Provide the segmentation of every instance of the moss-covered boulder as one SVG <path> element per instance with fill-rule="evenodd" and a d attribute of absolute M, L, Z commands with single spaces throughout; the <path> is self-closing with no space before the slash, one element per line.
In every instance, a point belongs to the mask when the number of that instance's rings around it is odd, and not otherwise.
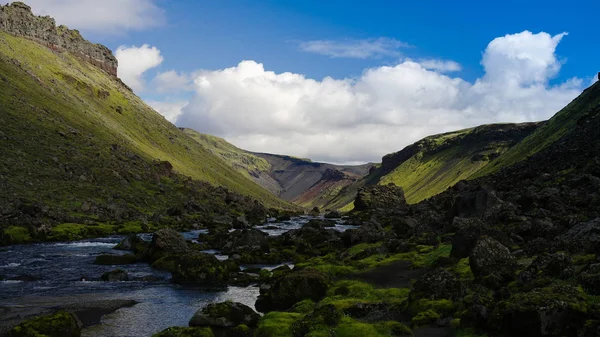
<path fill-rule="evenodd" d="M 5 337 L 79 337 L 81 334 L 81 322 L 72 314 L 64 311 L 60 311 L 53 314 L 32 319 L 24 322 L 13 328 L 2 336 Z"/>
<path fill-rule="evenodd" d="M 286 310 L 292 307 L 295 303 L 307 299 L 311 299 L 314 301 L 318 301 L 325 297 L 329 284 L 328 277 L 323 273 L 313 269 L 306 269 L 304 270 L 296 271 L 283 274 L 275 280 L 269 290 L 262 291 L 255 305 L 257 309 L 262 312 L 266 312 L 276 310 Z"/>
<path fill-rule="evenodd" d="M 226 261 L 219 261 L 214 255 L 197 252 L 189 252 L 182 255 L 168 256 L 163 259 L 170 259 L 168 269 L 172 274 L 172 282 L 180 284 L 186 284 L 209 285 L 218 286 L 227 284 L 231 272 L 239 272 L 239 267 L 233 263 Z"/>
<path fill-rule="evenodd" d="M 493 315 L 499 321 L 495 322 L 506 336 L 522 337 L 563 336 L 575 337 L 585 324 L 589 306 L 585 295 L 582 290 L 572 286 L 554 284 L 544 288 L 538 288 L 528 292 L 515 294 L 505 301 L 499 303 Z"/>
<path fill-rule="evenodd" d="M 119 269 L 102 274 L 101 279 L 102 281 L 109 282 L 114 282 L 129 281 L 129 276 L 127 272 L 123 270 Z"/>
<path fill-rule="evenodd" d="M 214 337 L 213 331 L 209 328 L 184 327 L 183 327 L 172 327 L 166 329 L 159 333 L 152 335 L 152 337 Z"/>
<path fill-rule="evenodd" d="M 498 287 L 514 278 L 517 267 L 517 262 L 515 258 L 511 253 L 509 249 L 496 240 L 488 236 L 483 236 L 478 240 L 469 257 L 469 261 L 471 269 L 476 278 L 491 287 Z"/>
<path fill-rule="evenodd" d="M 103 254 L 96 257 L 94 264 L 101 265 L 122 265 L 133 264 L 137 262 L 137 257 L 131 254 L 119 255 L 115 255 Z"/>
<path fill-rule="evenodd" d="M 153 262 L 168 254 L 186 254 L 189 250 L 189 246 L 182 235 L 173 229 L 169 228 L 165 228 L 154 233 L 151 243 L 149 247 L 148 256 L 151 262 Z"/>
<path fill-rule="evenodd" d="M 378 185 L 370 185 L 359 189 L 354 204 L 354 211 L 362 211 L 380 209 L 388 210 L 391 209 L 403 208 L 407 207 L 407 203 L 405 197 L 403 189 L 393 184 L 389 184 L 384 186 Z"/>
<path fill-rule="evenodd" d="M 292 331 L 294 332 L 294 336 L 304 336 L 313 331 L 326 331 L 331 329 L 331 327 L 335 327 L 340 321 L 343 315 L 344 314 L 333 305 L 328 303 L 328 305 L 324 305 L 317 308 L 302 319 L 296 322 L 292 326 Z"/>
<path fill-rule="evenodd" d="M 248 251 L 252 252 L 259 251 L 267 252 L 269 248 L 268 234 L 256 229 L 246 229 L 244 230 L 237 230 L 229 234 L 225 243 L 221 248 L 221 251 L 226 254 L 238 253 Z"/>
<path fill-rule="evenodd" d="M 259 314 L 249 307 L 243 304 L 235 302 L 223 302 L 221 303 L 213 303 L 197 311 L 191 319 L 189 323 L 190 326 L 202 326 L 220 328 L 232 328 L 243 324 L 249 327 L 256 327 L 260 318 Z"/>
<path fill-rule="evenodd" d="M 384 239 L 386 234 L 383 228 L 379 223 L 373 222 L 367 222 L 358 228 L 346 230 L 342 235 L 342 240 L 347 247 L 362 243 L 373 243 L 378 242 Z"/>

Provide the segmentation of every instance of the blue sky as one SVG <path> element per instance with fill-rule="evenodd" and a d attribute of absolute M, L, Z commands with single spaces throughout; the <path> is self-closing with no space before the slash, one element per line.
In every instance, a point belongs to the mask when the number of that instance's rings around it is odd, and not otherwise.
<path fill-rule="evenodd" d="M 29 0 L 35 13 L 53 15 L 59 22 L 81 30 L 86 38 L 107 45 L 119 58 L 119 76 L 149 104 L 175 124 L 222 136 L 240 147 L 256 151 L 283 153 L 338 163 L 377 161 L 386 153 L 393 152 L 427 135 L 494 122 L 526 122 L 549 118 L 590 84 L 599 68 L 596 61 L 600 53 L 598 17 L 600 1 L 514 1 L 491 2 L 481 1 L 248 1 L 216 0 L 194 1 L 158 0 Z"/>

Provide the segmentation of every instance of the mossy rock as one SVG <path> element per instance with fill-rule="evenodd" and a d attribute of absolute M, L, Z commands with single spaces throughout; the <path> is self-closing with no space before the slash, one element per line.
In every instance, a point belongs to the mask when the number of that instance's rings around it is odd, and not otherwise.
<path fill-rule="evenodd" d="M 243 304 L 235 302 L 223 302 L 221 303 L 211 303 L 204 308 L 197 311 L 191 319 L 189 323 L 190 326 L 206 326 L 218 328 L 232 328 L 243 324 L 247 326 L 254 327 L 257 325 L 260 318 L 259 314 L 249 307 Z"/>
<path fill-rule="evenodd" d="M 507 335 L 518 337 L 523 336 L 576 336 L 576 332 L 584 326 L 589 307 L 589 303 L 586 294 L 579 288 L 568 285 L 553 284 L 547 287 L 535 289 L 528 292 L 515 294 L 506 301 L 500 302 L 497 306 L 492 316 L 500 320 L 494 323 Z"/>
<path fill-rule="evenodd" d="M 4 245 L 21 244 L 28 243 L 32 242 L 32 238 L 27 228 L 18 226 L 12 226 L 3 230 L 0 234 L 0 245 Z"/>
<path fill-rule="evenodd" d="M 295 322 L 303 317 L 303 315 L 298 313 L 278 312 L 274 311 L 268 313 L 261 318 L 257 329 L 255 332 L 254 337 L 293 337 L 292 326 Z"/>
<path fill-rule="evenodd" d="M 437 319 L 441 318 L 439 314 L 433 310 L 427 310 L 422 312 L 421 312 L 416 315 L 412 318 L 412 323 L 414 327 L 419 327 L 428 325 L 434 323 Z"/>
<path fill-rule="evenodd" d="M 13 328 L 2 336 L 5 337 L 79 337 L 81 334 L 81 322 L 72 314 L 64 311 L 60 311 L 50 315 L 35 318 L 26 321 Z"/>
<path fill-rule="evenodd" d="M 172 327 L 166 329 L 159 333 L 152 335 L 152 337 L 214 337 L 213 331 L 209 328 L 182 327 Z"/>
<path fill-rule="evenodd" d="M 330 283 L 328 277 L 323 273 L 313 269 L 302 270 L 285 273 L 276 279 L 268 292 L 259 296 L 256 303 L 256 307 L 259 311 L 264 312 L 275 310 L 286 310 L 292 307 L 296 303 L 306 299 L 310 299 L 314 301 L 318 301 L 325 297 Z"/>
<path fill-rule="evenodd" d="M 99 265 L 122 265 L 133 264 L 137 262 L 137 257 L 131 254 L 119 255 L 112 255 L 104 254 L 96 257 L 94 264 Z"/>
<path fill-rule="evenodd" d="M 172 274 L 172 282 L 180 284 L 213 285 L 215 286 L 226 285 L 230 277 L 230 273 L 239 271 L 239 267 L 234 263 L 220 261 L 213 255 L 196 252 L 190 252 L 179 256 L 171 256 L 168 265 Z"/>

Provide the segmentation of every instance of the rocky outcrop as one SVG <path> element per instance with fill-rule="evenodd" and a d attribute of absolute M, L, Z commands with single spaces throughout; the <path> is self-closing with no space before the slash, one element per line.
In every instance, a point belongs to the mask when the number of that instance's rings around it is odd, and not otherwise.
<path fill-rule="evenodd" d="M 84 39 L 77 30 L 71 30 L 62 25 L 57 27 L 54 19 L 48 16 L 40 17 L 33 14 L 29 6 L 21 2 L 14 2 L 5 6 L 0 6 L 0 29 L 13 35 L 23 37 L 35 41 L 44 45 L 55 51 L 67 51 L 76 56 L 96 66 L 114 76 L 117 76 L 118 61 L 108 48 L 99 44 L 94 44 Z"/>
<path fill-rule="evenodd" d="M 393 209 L 406 207 L 407 205 L 403 189 L 392 184 L 384 186 L 376 185 L 372 185 L 361 188 L 358 192 L 355 201 L 355 210 L 359 211 L 363 210 L 380 209 Z"/>
<path fill-rule="evenodd" d="M 191 319 L 189 323 L 190 326 L 202 326 L 218 328 L 231 328 L 243 324 L 250 327 L 256 327 L 261 316 L 249 307 L 243 304 L 235 302 L 223 302 L 221 303 L 212 303 L 204 308 L 197 311 Z"/>

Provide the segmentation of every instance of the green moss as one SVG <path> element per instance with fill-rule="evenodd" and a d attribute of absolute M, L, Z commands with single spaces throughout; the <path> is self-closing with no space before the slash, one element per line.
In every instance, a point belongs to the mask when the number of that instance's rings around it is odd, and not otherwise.
<path fill-rule="evenodd" d="M 9 331 L 3 336 L 8 337 L 76 337 L 80 336 L 80 330 L 76 320 L 69 312 L 60 311 L 51 315 L 39 317 L 23 322 Z"/>
<path fill-rule="evenodd" d="M 436 312 L 432 310 L 426 310 L 428 311 L 421 312 L 416 315 L 412 318 L 412 323 L 414 327 L 418 327 L 423 326 L 430 324 L 434 322 L 441 317 L 440 316 L 437 312 Z"/>
<path fill-rule="evenodd" d="M 429 310 L 433 310 L 437 313 L 444 315 L 448 315 L 454 312 L 455 306 L 453 302 L 447 299 L 437 300 L 419 299 L 421 300 L 416 301 L 411 304 L 410 308 L 412 312 L 424 312 Z"/>
<path fill-rule="evenodd" d="M 591 263 L 595 263 L 597 260 L 596 254 L 589 254 L 585 255 L 576 255 L 572 257 L 573 264 L 576 265 L 586 265 Z"/>
<path fill-rule="evenodd" d="M 47 239 L 51 241 L 72 241 L 95 237 L 107 236 L 114 233 L 114 226 L 105 224 L 94 225 L 96 226 L 70 223 L 65 223 L 53 227 L 50 234 Z"/>
<path fill-rule="evenodd" d="M 457 329 L 455 335 L 457 337 L 488 337 L 488 335 L 487 334 L 479 333 L 476 331 L 472 329 Z"/>
<path fill-rule="evenodd" d="M 255 337 L 294 337 L 291 328 L 293 323 L 302 318 L 304 315 L 297 313 L 275 312 L 268 312 L 260 321 L 258 327 L 255 332 Z"/>
<path fill-rule="evenodd" d="M 20 244 L 32 242 L 32 238 L 27 228 L 15 226 L 12 226 L 4 229 L 0 244 L 4 245 L 15 244 Z"/>
<path fill-rule="evenodd" d="M 471 270 L 469 262 L 469 258 L 462 258 L 452 269 L 452 271 L 457 274 L 460 279 L 463 280 L 472 280 L 474 279 L 474 275 Z"/>
<path fill-rule="evenodd" d="M 292 311 L 298 313 L 307 314 L 311 312 L 315 309 L 315 302 L 310 299 L 308 299 L 297 303 L 292 307 Z"/>
<path fill-rule="evenodd" d="M 166 329 L 159 333 L 152 335 L 152 337 L 214 337 L 213 331 L 209 328 L 184 327 L 183 327 L 172 327 Z"/>
<path fill-rule="evenodd" d="M 410 292 L 409 288 L 387 288 L 377 289 L 368 283 L 351 280 L 343 280 L 337 282 L 328 292 L 327 297 L 319 302 L 320 305 L 332 304 L 337 308 L 342 310 L 352 306 L 358 303 L 373 303 L 377 302 L 400 303 L 407 299 Z"/>

